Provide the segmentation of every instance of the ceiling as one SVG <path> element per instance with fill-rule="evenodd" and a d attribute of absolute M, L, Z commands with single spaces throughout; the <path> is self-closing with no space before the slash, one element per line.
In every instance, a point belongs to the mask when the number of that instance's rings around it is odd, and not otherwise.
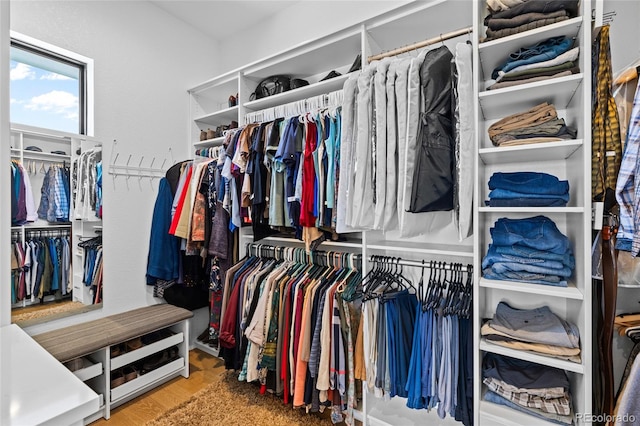
<path fill-rule="evenodd" d="M 229 37 L 238 31 L 252 27 L 258 22 L 277 13 L 281 10 L 298 2 L 293 0 L 285 1 L 257 0 L 250 1 L 236 0 L 149 0 L 154 4 L 172 15 L 213 38 L 219 40 Z"/>

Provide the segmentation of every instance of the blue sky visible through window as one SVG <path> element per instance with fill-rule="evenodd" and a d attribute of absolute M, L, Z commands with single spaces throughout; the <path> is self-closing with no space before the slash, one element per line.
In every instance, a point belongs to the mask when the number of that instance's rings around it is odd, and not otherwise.
<path fill-rule="evenodd" d="M 45 57 L 12 47 L 11 51 L 10 74 L 10 106 L 11 122 L 58 130 L 73 133 L 80 133 L 80 124 L 79 68 Z"/>

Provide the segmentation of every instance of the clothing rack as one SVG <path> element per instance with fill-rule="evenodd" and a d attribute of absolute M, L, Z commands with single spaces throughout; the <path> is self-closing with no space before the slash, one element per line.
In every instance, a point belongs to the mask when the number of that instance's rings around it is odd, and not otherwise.
<path fill-rule="evenodd" d="M 245 124 L 260 122 L 265 122 L 272 121 L 278 118 L 286 118 L 304 114 L 321 109 L 328 108 L 337 108 L 343 103 L 343 90 L 338 90 L 333 92 L 328 93 L 285 104 L 246 114 L 245 117 Z"/>
<path fill-rule="evenodd" d="M 362 257 L 360 254 L 329 251 L 317 251 L 307 252 L 304 248 L 275 246 L 266 244 L 254 243 L 249 243 L 247 246 L 247 254 L 251 256 L 267 257 L 291 261 L 305 262 L 333 266 L 340 266 L 346 264 L 352 265 L 355 269 L 359 269 L 358 265 L 360 264 Z M 402 259 L 398 257 L 371 255 L 366 259 L 372 263 L 383 263 L 391 265 L 406 266 L 428 269 L 437 269 L 449 271 L 456 270 L 460 272 L 473 273 L 473 266 L 469 264 L 460 267 L 454 266 L 459 264 L 448 262 L 418 261 Z"/>
<path fill-rule="evenodd" d="M 455 263 L 445 262 L 438 262 L 428 261 L 430 262 L 421 261 L 405 260 L 400 258 L 384 256 L 373 255 L 368 257 L 368 262 L 379 263 L 386 263 L 391 265 L 408 266 L 429 269 L 454 270 Z M 470 264 L 466 265 L 462 265 L 457 271 L 471 273 L 473 270 L 473 266 Z"/>
<path fill-rule="evenodd" d="M 303 248 L 297 247 L 289 247 L 275 246 L 257 243 L 249 243 L 247 246 L 247 255 L 252 256 L 265 257 L 301 263 L 308 263 L 325 266 L 335 266 L 340 267 L 344 265 L 348 265 L 353 269 L 360 269 L 360 263 L 361 255 L 353 253 L 316 251 L 308 252 Z"/>
<path fill-rule="evenodd" d="M 466 34 L 470 35 L 473 31 L 473 27 L 469 27 L 463 28 L 453 31 L 419 42 L 375 55 L 369 56 L 368 61 L 369 63 L 373 61 L 382 59 L 388 57 L 396 56 L 407 52 L 415 50 L 453 38 L 461 36 Z"/>

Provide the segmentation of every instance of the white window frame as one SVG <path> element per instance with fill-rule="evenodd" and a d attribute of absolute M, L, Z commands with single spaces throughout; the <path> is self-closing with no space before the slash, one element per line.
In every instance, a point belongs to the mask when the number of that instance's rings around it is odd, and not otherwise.
<path fill-rule="evenodd" d="M 85 91 L 85 105 L 86 111 L 85 134 L 88 136 L 94 136 L 94 61 L 90 58 L 71 51 L 11 30 L 10 35 L 11 40 L 30 45 L 35 47 L 69 59 L 84 65 Z"/>

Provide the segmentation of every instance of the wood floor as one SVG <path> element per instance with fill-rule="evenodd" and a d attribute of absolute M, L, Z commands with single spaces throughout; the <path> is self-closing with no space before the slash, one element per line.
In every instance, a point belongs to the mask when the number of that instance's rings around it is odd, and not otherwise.
<path fill-rule="evenodd" d="M 225 370 L 223 361 L 194 348 L 189 354 L 190 370 L 190 379 L 185 379 L 181 376 L 170 381 L 111 411 L 111 417 L 108 421 L 101 419 L 90 424 L 94 426 L 102 425 L 107 426 L 129 426 L 142 425 L 156 417 L 160 414 L 177 406 L 191 397 L 195 393 L 211 384 L 219 374 Z"/>

